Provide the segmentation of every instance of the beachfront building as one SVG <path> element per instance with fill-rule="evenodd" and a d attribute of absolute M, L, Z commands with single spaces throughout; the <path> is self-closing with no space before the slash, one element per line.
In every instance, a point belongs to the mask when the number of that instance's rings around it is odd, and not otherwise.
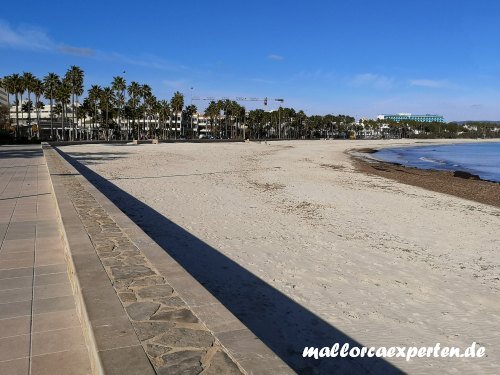
<path fill-rule="evenodd" d="M 8 106 L 8 95 L 6 91 L 2 88 L 0 86 L 0 105 L 3 105 Z"/>
<path fill-rule="evenodd" d="M 424 114 L 426 115 L 416 115 L 409 113 L 401 113 L 397 114 L 383 114 L 376 117 L 380 120 L 388 120 L 397 122 L 406 121 L 410 121 L 423 122 L 427 123 L 434 122 L 444 123 L 444 117 L 440 115 Z"/>
<path fill-rule="evenodd" d="M 75 111 L 75 123 L 72 127 L 72 106 L 68 105 L 66 109 L 66 115 L 64 121 L 61 117 L 60 110 L 57 109 L 56 105 L 53 106 L 53 117 L 51 120 L 50 105 L 44 103 L 37 109 L 32 105 L 28 105 L 28 100 L 24 99 L 17 108 L 17 116 L 16 113 L 16 106 L 11 104 L 9 113 L 11 123 L 14 127 L 19 122 L 20 134 L 24 136 L 37 136 L 42 139 L 50 139 L 52 132 L 55 139 L 68 139 L 71 132 L 75 132 L 77 138 L 93 139 L 96 138 L 99 132 L 99 124 L 92 124 L 91 118 L 87 116 L 76 118 L 77 113 Z M 75 107 L 79 107 L 80 103 L 75 103 Z M 18 115 L 18 120 L 15 119 Z"/>

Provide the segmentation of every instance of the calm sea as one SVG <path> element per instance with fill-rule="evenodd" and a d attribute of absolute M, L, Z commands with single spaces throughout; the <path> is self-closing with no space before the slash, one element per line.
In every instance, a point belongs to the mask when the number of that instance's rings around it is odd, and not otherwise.
<path fill-rule="evenodd" d="M 387 148 L 380 151 L 373 155 L 378 159 L 385 161 L 398 163 L 403 165 L 425 169 L 450 170 L 454 171 L 458 170 L 465 171 L 478 175 L 483 179 L 493 181 L 500 182 L 500 142 L 492 143 L 475 143 L 443 145 L 422 146 L 402 148 Z"/>

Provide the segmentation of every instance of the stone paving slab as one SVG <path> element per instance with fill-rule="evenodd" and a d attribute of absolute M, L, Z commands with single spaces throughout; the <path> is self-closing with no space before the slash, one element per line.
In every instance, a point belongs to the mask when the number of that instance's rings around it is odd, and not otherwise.
<path fill-rule="evenodd" d="M 89 356 L 80 321 L 76 313 L 75 300 L 69 279 L 54 197 L 51 192 L 51 184 L 41 146 L 0 146 L 0 356 L 0 374 L 90 374 L 91 369 Z"/>
<path fill-rule="evenodd" d="M 52 147 L 46 146 L 44 152 L 50 171 L 75 270 L 96 345 L 101 350 L 98 354 L 106 371 L 110 371 L 117 359 L 139 356 L 141 352 L 137 347 L 128 354 L 105 348 L 112 343 L 117 331 L 127 332 L 118 339 L 128 348 L 135 348 L 130 343 L 138 339 L 142 353 L 146 353 L 157 374 L 242 374 L 286 374 L 294 372 L 256 337 L 201 285 L 68 163 Z M 97 321 L 110 323 L 106 312 L 116 308 L 114 315 L 118 317 L 120 310 L 113 301 L 117 299 L 121 302 L 121 313 L 125 312 L 126 319 L 114 319 L 112 328 L 98 329 Z M 86 291 L 84 285 L 105 284 L 106 280 L 114 289 Z M 87 241 L 91 243 L 95 255 L 92 260 L 85 252 L 89 250 Z M 131 324 L 136 334 L 133 338 L 125 328 Z M 64 217 L 69 210 L 79 218 L 80 222 L 74 218 Z"/>

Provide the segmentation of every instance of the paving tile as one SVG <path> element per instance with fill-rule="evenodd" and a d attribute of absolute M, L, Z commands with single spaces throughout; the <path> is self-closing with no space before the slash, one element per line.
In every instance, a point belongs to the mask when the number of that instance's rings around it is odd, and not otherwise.
<path fill-rule="evenodd" d="M 42 266 L 58 264 L 62 264 L 66 262 L 65 259 L 64 254 L 60 252 L 55 252 L 57 253 L 37 253 L 35 261 L 35 267 Z"/>
<path fill-rule="evenodd" d="M 67 296 L 73 296 L 71 284 L 67 281 L 63 283 L 43 285 L 36 285 L 33 292 L 35 300 L 51 298 Z M 65 275 L 67 280 L 67 274 L 63 274 Z"/>
<path fill-rule="evenodd" d="M 20 301 L 18 302 L 14 302 L 10 303 L 0 304 L 0 319 L 2 319 L 23 316 L 31 314 L 31 301 Z"/>
<path fill-rule="evenodd" d="M 70 281 L 66 272 L 62 272 L 60 273 L 55 273 L 35 276 L 35 281 L 34 285 L 36 286 L 47 285 L 52 284 L 67 283 Z"/>
<path fill-rule="evenodd" d="M 140 345 L 140 343 L 128 317 L 124 316 L 110 319 L 92 320 L 92 326 L 93 328 L 98 350 L 106 350 L 123 347 Z"/>
<path fill-rule="evenodd" d="M 0 270 L 11 269 L 20 268 L 33 267 L 34 261 L 33 259 L 23 259 L 19 260 L 0 261 Z"/>
<path fill-rule="evenodd" d="M 102 363 L 104 371 L 107 375 L 121 375 L 126 373 L 128 375 L 154 375 L 155 372 L 145 354 L 142 346 L 135 346 L 131 347 L 101 351 L 99 353 Z"/>
<path fill-rule="evenodd" d="M 23 288 L 32 287 L 32 280 L 33 280 L 32 276 L 25 276 L 23 277 L 18 277 L 6 279 L 1 279 L 0 282 L 0 291 L 5 290 L 20 288 Z"/>
<path fill-rule="evenodd" d="M 0 374 L 11 375 L 25 375 L 29 374 L 29 359 L 30 358 L 27 357 L 14 360 L 0 362 Z"/>
<path fill-rule="evenodd" d="M 32 356 L 42 355 L 47 354 L 69 350 L 74 350 L 78 351 L 86 348 L 81 327 L 72 327 L 68 328 L 50 331 L 37 332 L 32 334 Z"/>
<path fill-rule="evenodd" d="M 32 298 L 33 289 L 30 287 L 26 288 L 20 288 L 4 290 L 0 290 L 0 304 L 5 304 L 15 302 L 26 301 L 30 301 Z"/>
<path fill-rule="evenodd" d="M 224 332 L 218 334 L 219 340 L 224 343 L 226 347 L 237 361 L 246 360 L 254 360 L 256 357 L 262 360 L 276 358 L 276 355 L 268 348 L 262 345 L 260 341 L 251 331 L 247 329 Z"/>
<path fill-rule="evenodd" d="M 30 250 L 28 251 L 24 251 L 12 252 L 6 253 L 0 252 L 0 261 L 17 260 L 28 259 L 32 259 L 34 256 L 34 250 Z"/>
<path fill-rule="evenodd" d="M 77 314 L 76 307 L 75 309 L 62 311 L 52 312 L 41 314 L 37 314 L 33 316 L 33 332 L 37 332 L 48 331 L 67 328 L 74 327 L 81 327 L 81 324 Z"/>
<path fill-rule="evenodd" d="M 86 349 L 82 350 L 72 351 L 67 351 L 37 356 L 32 357 L 31 372 L 34 375 L 53 375 L 57 374 L 72 375 L 88 375 L 92 373 L 90 366 L 90 363 L 88 353 Z"/>
<path fill-rule="evenodd" d="M 3 279 L 16 277 L 31 276 L 33 273 L 33 269 L 30 267 L 25 267 L 23 268 L 12 269 L 4 270 L 0 270 L 0 280 Z"/>
<path fill-rule="evenodd" d="M 19 240 L 34 239 L 36 233 L 35 229 L 35 225 L 31 224 L 33 225 L 27 226 L 25 228 L 19 227 L 17 227 L 14 229 L 9 228 L 9 229 L 6 235 L 6 240 Z"/>
<path fill-rule="evenodd" d="M 1 252 L 4 253 L 12 252 L 23 251 L 33 250 L 35 242 L 32 238 L 27 240 L 4 240 L 1 247 Z"/>
<path fill-rule="evenodd" d="M 37 238 L 35 244 L 37 252 L 39 251 L 50 250 L 58 250 L 63 249 L 63 244 L 62 239 L 59 235 L 55 237 Z"/>
<path fill-rule="evenodd" d="M 62 264 L 59 264 L 43 266 L 39 266 L 34 269 L 35 276 L 42 275 L 50 274 L 54 273 L 67 272 L 67 267 L 66 263 Z M 1 276 L 1 272 L 0 270 L 0 274 Z"/>
<path fill-rule="evenodd" d="M 26 334 L 22 335 L 8 337 L 0 339 L 0 361 L 5 361 L 10 360 L 17 359 L 29 356 L 30 342 L 30 335 Z"/>
<path fill-rule="evenodd" d="M 39 314 L 57 311 L 71 310 L 75 308 L 74 296 L 70 295 L 72 296 L 67 296 L 50 298 L 37 300 L 33 301 L 33 314 Z"/>
<path fill-rule="evenodd" d="M 30 316 L 24 316 L 20 317 L 5 319 L 0 319 L 0 338 L 3 338 L 13 336 L 26 335 L 30 333 L 31 320 Z"/>

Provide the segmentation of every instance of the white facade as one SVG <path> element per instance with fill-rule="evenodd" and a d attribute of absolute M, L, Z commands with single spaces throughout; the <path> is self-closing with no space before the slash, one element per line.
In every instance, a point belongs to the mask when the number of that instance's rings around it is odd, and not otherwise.
<path fill-rule="evenodd" d="M 2 88 L 0 86 L 0 105 L 4 105 L 7 106 L 8 104 L 8 95 L 6 91 Z"/>

